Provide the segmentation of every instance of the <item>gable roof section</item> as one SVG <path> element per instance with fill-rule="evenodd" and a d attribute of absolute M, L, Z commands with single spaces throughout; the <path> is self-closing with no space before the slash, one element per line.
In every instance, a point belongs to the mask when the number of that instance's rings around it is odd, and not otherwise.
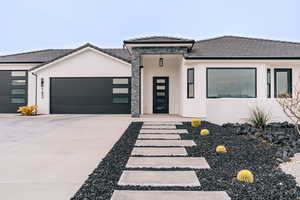
<path fill-rule="evenodd" d="M 174 37 L 162 36 L 153 36 L 149 37 L 145 37 L 137 38 L 126 40 L 124 40 L 124 44 L 128 44 L 143 43 L 147 44 L 164 43 L 192 43 L 196 42 L 193 40 L 182 38 Z"/>
<path fill-rule="evenodd" d="M 72 50 L 53 59 L 43 63 L 37 66 L 32 68 L 31 71 L 39 69 L 49 64 L 65 57 L 83 49 L 88 48 L 92 48 L 98 51 L 108 55 L 117 59 L 125 62 L 130 63 L 130 56 L 128 52 L 124 49 L 102 49 L 95 46 L 89 43 L 86 44 L 78 48 Z M 126 52 L 128 53 L 125 53 Z"/>
<path fill-rule="evenodd" d="M 232 36 L 223 36 L 206 40 L 196 41 L 192 50 L 192 51 L 185 55 L 187 59 L 251 59 L 300 59 L 300 43 L 272 40 L 252 38 Z"/>
<path fill-rule="evenodd" d="M 47 49 L 45 50 L 35 51 L 23 53 L 13 54 L 4 56 L 0 56 L 0 63 L 41 63 L 48 62 L 53 59 L 60 56 L 72 51 L 72 49 Z"/>

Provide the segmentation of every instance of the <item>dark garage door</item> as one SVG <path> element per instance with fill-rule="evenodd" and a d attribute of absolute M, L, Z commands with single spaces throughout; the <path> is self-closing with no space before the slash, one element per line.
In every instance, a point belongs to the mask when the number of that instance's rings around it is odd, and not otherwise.
<path fill-rule="evenodd" d="M 16 113 L 18 107 L 22 106 L 27 105 L 27 71 L 0 71 L 0 113 Z"/>
<path fill-rule="evenodd" d="M 129 114 L 131 102 L 130 101 L 130 78 L 121 78 L 101 77 L 89 78 L 51 78 L 51 87 L 50 91 L 51 95 L 50 102 L 51 113 L 60 114 Z"/>

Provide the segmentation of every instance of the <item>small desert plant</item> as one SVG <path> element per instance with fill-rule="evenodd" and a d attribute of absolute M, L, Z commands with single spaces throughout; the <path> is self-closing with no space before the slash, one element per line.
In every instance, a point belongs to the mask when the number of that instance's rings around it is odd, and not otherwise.
<path fill-rule="evenodd" d="M 237 176 L 237 180 L 241 182 L 252 183 L 254 182 L 254 177 L 251 171 L 247 170 L 242 170 L 238 172 Z"/>
<path fill-rule="evenodd" d="M 270 117 L 268 113 L 265 110 L 258 106 L 256 106 L 250 110 L 250 117 L 249 121 L 255 128 L 264 129 L 270 119 Z"/>
<path fill-rule="evenodd" d="M 224 145 L 218 145 L 216 148 L 216 152 L 222 152 L 223 153 L 227 152 L 227 150 Z"/>
<path fill-rule="evenodd" d="M 299 125 L 298 125 L 300 121 L 300 90 L 296 89 L 294 89 L 293 96 L 292 96 L 289 94 L 282 94 L 278 99 L 277 97 L 277 101 L 281 107 L 286 116 L 294 123 L 296 131 L 300 134 Z"/>
<path fill-rule="evenodd" d="M 202 136 L 207 135 L 209 134 L 209 130 L 207 129 L 202 129 L 200 132 L 200 133 Z"/>
<path fill-rule="evenodd" d="M 17 112 L 21 113 L 21 115 L 28 116 L 32 116 L 37 114 L 37 106 L 22 106 L 18 108 Z"/>
<path fill-rule="evenodd" d="M 201 120 L 199 119 L 192 119 L 192 124 L 191 122 L 192 126 L 193 127 L 199 127 L 201 124 Z"/>

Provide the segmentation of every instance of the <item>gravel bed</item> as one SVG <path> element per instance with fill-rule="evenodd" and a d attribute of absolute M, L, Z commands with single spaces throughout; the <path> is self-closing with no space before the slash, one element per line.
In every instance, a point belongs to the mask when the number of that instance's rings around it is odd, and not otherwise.
<path fill-rule="evenodd" d="M 237 135 L 225 128 L 208 122 L 202 122 L 201 128 L 192 128 L 188 122 L 183 125 L 192 133 L 192 137 L 197 146 L 191 147 L 186 147 L 187 151 L 190 156 L 204 156 L 212 169 L 199 170 L 195 170 L 201 183 L 201 189 L 210 191 L 225 190 L 231 198 L 233 200 L 297 200 L 297 187 L 294 177 L 283 172 L 278 167 L 278 163 L 276 159 L 277 146 L 272 145 L 268 143 L 263 143 L 260 139 L 246 135 Z M 255 182 L 251 184 L 237 182 L 236 177 L 237 172 L 243 169 L 247 169 L 252 171 L 255 177 Z M 215 149 L 217 145 L 225 145 L 228 151 L 227 153 L 216 153 Z M 200 136 L 199 131 L 204 128 L 210 129 L 210 134 L 205 136 Z"/>
<path fill-rule="evenodd" d="M 119 140 L 113 147 L 110 151 L 88 178 L 74 196 L 71 200 L 109 200 L 115 188 L 124 169 L 132 150 L 142 125 L 142 122 L 132 122 Z"/>

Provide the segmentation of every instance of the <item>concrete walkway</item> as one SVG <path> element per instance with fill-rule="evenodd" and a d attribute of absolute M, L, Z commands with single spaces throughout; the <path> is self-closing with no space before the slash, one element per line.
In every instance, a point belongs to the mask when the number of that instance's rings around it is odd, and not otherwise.
<path fill-rule="evenodd" d="M 291 158 L 291 162 L 284 163 L 283 162 L 280 166 L 283 171 L 288 174 L 290 174 L 296 178 L 297 185 L 300 186 L 300 153 L 296 153 L 292 159 Z"/>
<path fill-rule="evenodd" d="M 127 128 L 132 119 L 128 116 L 116 115 L 54 115 L 27 117 L 10 116 L 6 117 L 2 115 L 0 118 L 1 131 L 0 129 L 0 199 L 7 200 L 66 200 L 72 197 L 87 178 L 88 174 L 92 172 L 110 150 L 114 144 L 122 135 Z"/>
<path fill-rule="evenodd" d="M 149 200 L 153 199 L 174 200 L 229 200 L 230 198 L 226 192 L 218 191 L 190 191 L 183 189 L 186 187 L 192 187 L 199 188 L 201 185 L 194 169 L 201 169 L 210 168 L 205 158 L 195 157 L 189 157 L 186 152 L 184 146 L 192 146 L 196 144 L 191 140 L 182 140 L 179 134 L 188 134 L 187 130 L 183 129 L 176 129 L 176 125 L 181 125 L 182 123 L 177 121 L 167 122 L 152 122 L 147 121 L 143 126 L 134 148 L 132 154 L 127 163 L 126 168 L 123 172 L 118 183 L 119 187 L 133 186 L 162 187 L 162 190 L 149 190 L 145 191 L 141 190 L 115 190 L 111 199 L 114 200 Z M 168 189 L 173 186 L 182 187 L 181 191 Z M 171 139 L 169 135 L 177 135 Z M 134 157 L 135 155 L 139 155 L 139 157 Z"/>

